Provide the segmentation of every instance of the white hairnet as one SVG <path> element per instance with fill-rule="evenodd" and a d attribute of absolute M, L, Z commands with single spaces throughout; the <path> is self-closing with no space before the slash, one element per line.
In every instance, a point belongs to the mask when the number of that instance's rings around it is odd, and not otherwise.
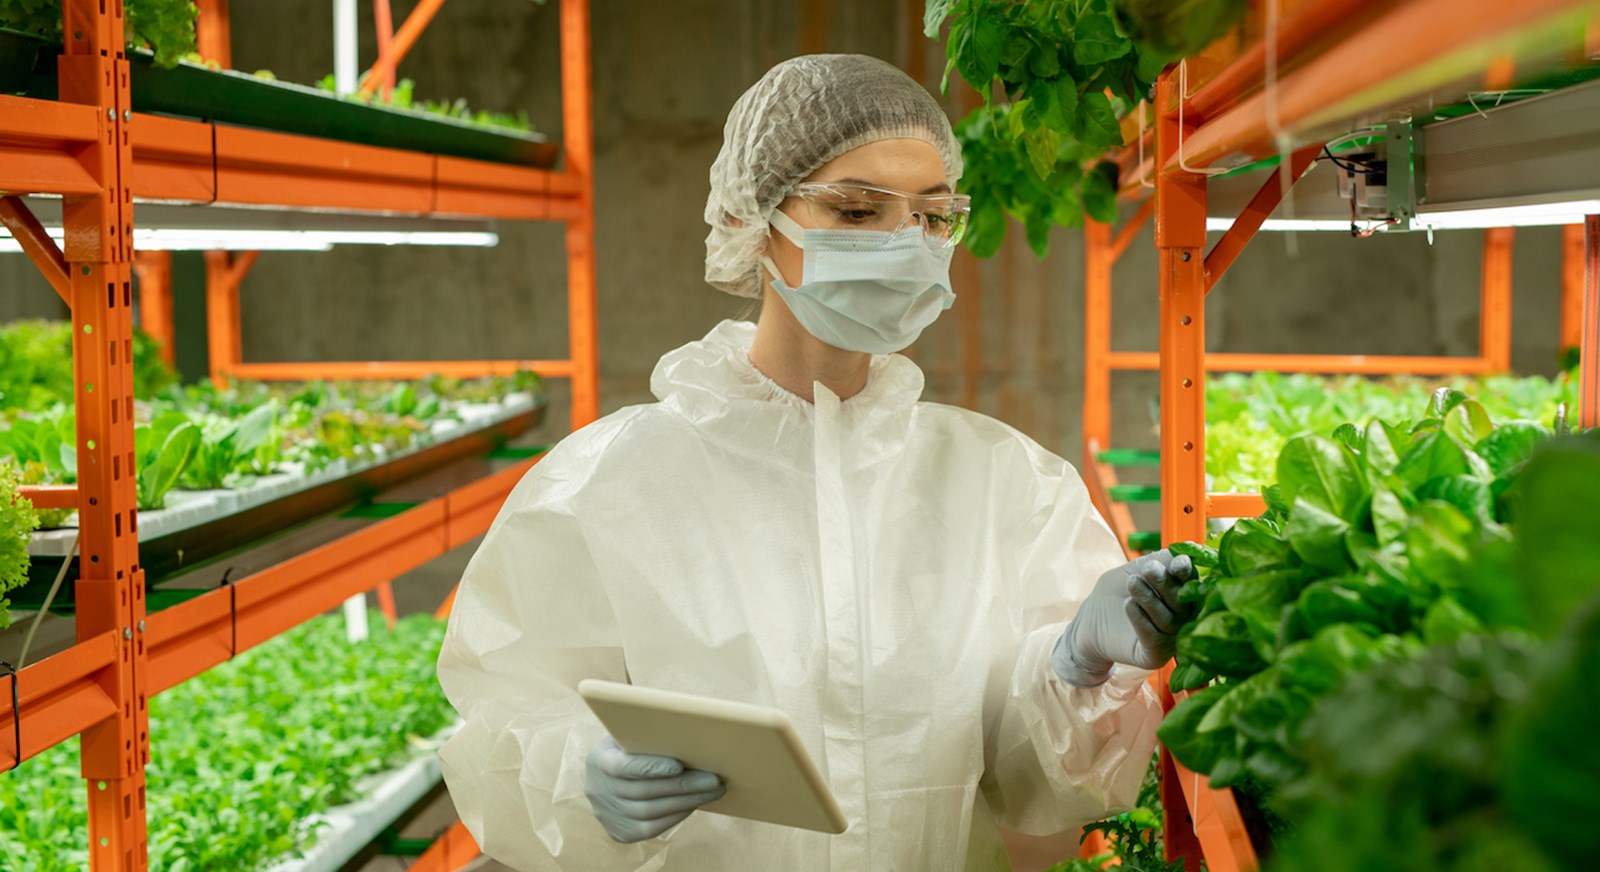
<path fill-rule="evenodd" d="M 739 296 L 756 297 L 760 295 L 759 260 L 767 237 L 769 216 L 793 187 L 829 161 L 861 145 L 884 139 L 911 138 L 927 141 L 939 151 L 951 187 L 962 173 L 961 151 L 944 110 L 922 86 L 893 65 L 869 56 L 842 54 L 805 55 L 778 64 L 738 99 L 725 125 L 723 146 L 710 171 L 710 192 L 704 217 L 711 227 L 707 240 L 706 280 L 715 287 Z"/>

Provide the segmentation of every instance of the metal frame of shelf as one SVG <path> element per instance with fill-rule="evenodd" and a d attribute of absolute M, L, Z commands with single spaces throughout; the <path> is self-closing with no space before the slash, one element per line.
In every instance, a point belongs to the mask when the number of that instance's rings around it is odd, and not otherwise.
<path fill-rule="evenodd" d="M 1207 170 L 1272 157 L 1288 161 L 1291 184 L 1310 166 L 1323 142 L 1349 124 L 1381 120 L 1388 111 L 1426 105 L 1472 75 L 1505 82 L 1519 52 L 1534 52 L 1543 45 L 1564 44 L 1587 24 L 1587 41 L 1575 47 L 1600 58 L 1600 3 L 1555 0 L 1508 4 L 1477 0 L 1409 0 L 1384 4 L 1343 0 L 1300 0 L 1286 3 L 1277 25 L 1277 68 L 1270 102 L 1263 26 L 1258 13 L 1231 36 L 1197 55 L 1188 94 L 1179 91 L 1180 76 L 1170 68 L 1157 83 L 1153 107 L 1139 109 L 1149 129 L 1138 131 L 1136 116 L 1125 130 L 1126 148 L 1116 155 L 1124 197 L 1154 193 L 1115 236 L 1109 224 L 1088 225 L 1084 474 L 1096 503 L 1128 548 L 1204 538 L 1207 518 L 1257 515 L 1264 507 L 1258 495 L 1206 493 L 1204 379 L 1208 371 L 1267 369 L 1319 372 L 1446 374 L 1502 371 L 1510 367 L 1510 229 L 1486 230 L 1479 355 L 1467 358 L 1206 354 L 1204 298 L 1287 192 L 1276 172 L 1210 250 L 1206 244 Z M 1184 857 L 1190 871 L 1204 863 L 1214 872 L 1255 870 L 1259 862 L 1231 791 L 1217 790 L 1162 751 L 1162 792 L 1167 857 Z M 1581 350 L 1580 418 L 1585 427 L 1600 418 L 1600 216 L 1564 233 L 1562 343 Z M 1111 351 L 1111 268 L 1151 217 L 1159 266 L 1159 351 L 1155 354 Z M 1117 369 L 1157 370 L 1160 377 L 1160 454 L 1110 452 L 1110 374 Z M 1160 458 L 1161 531 L 1159 537 L 1134 533 L 1113 463 L 1149 463 Z M 1153 678 L 1167 708 L 1176 702 L 1166 688 L 1169 668 Z M 1303 147 L 1280 157 L 1277 143 L 1287 139 Z"/>
<path fill-rule="evenodd" d="M 587 0 L 561 0 L 559 8 L 564 165 L 560 172 L 380 148 L 131 112 L 122 0 L 62 0 L 66 43 L 58 65 L 59 100 L 0 97 L 0 219 L 72 310 L 79 483 L 75 486 L 23 489 L 39 506 L 78 509 L 81 533 L 75 645 L 22 670 L 16 679 L 21 713 L 0 696 L 0 771 L 78 735 L 89 800 L 90 868 L 96 871 L 149 869 L 144 773 L 149 761 L 147 698 L 482 534 L 535 457 L 440 494 L 319 547 L 171 607 L 146 614 L 144 574 L 139 561 L 133 444 L 132 279 L 136 269 L 147 282 L 143 316 L 159 330 L 172 304 L 165 292 L 166 258 L 132 251 L 135 199 L 558 222 L 567 225 L 569 360 L 443 363 L 458 376 L 530 365 L 544 376 L 571 378 L 574 428 L 598 418 L 589 17 Z M 227 0 L 200 0 L 199 45 L 211 57 L 227 54 Z M 478 854 L 458 825 L 414 869 L 457 869 Z M 19 197 L 36 193 L 62 196 L 65 246 L 58 249 Z M 329 376 L 327 364 L 285 365 L 267 373 L 238 363 L 236 341 L 221 372 L 259 378 Z M 380 76 L 391 70 L 439 5 L 428 1 L 380 59 Z M 217 292 L 232 320 L 214 319 L 213 330 L 237 333 L 237 301 Z M 379 365 L 367 374 L 399 378 L 410 373 Z M 225 265 L 240 278 L 249 254 Z M 19 729 L 20 748 L 8 740 Z"/>

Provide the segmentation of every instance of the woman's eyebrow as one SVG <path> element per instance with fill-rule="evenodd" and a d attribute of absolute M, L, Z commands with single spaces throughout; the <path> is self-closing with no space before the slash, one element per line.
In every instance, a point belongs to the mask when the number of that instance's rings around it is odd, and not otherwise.
<path fill-rule="evenodd" d="M 888 187 L 871 181 L 855 178 L 843 178 L 829 181 L 823 184 L 843 184 L 856 185 L 868 187 L 889 189 Z M 941 183 L 921 191 L 921 195 L 928 195 L 950 193 L 951 189 L 947 183 Z"/>

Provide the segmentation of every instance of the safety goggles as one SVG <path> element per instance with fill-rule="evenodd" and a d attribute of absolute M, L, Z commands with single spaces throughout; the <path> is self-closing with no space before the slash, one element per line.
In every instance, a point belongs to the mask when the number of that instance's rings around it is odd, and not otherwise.
<path fill-rule="evenodd" d="M 938 250 L 950 248 L 960 241 L 967 227 L 971 209 L 970 196 L 958 194 L 918 195 L 875 186 L 841 183 L 805 183 L 797 186 L 793 194 L 804 202 L 808 220 L 804 222 L 808 228 L 834 230 L 863 230 L 893 233 L 910 227 L 914 221 L 921 229 L 925 243 L 931 248 Z"/>

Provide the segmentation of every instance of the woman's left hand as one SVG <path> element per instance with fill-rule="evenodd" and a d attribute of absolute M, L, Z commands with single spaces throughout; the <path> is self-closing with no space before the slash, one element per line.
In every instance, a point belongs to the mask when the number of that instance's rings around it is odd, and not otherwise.
<path fill-rule="evenodd" d="M 1194 616 L 1193 606 L 1178 602 L 1178 590 L 1194 573 L 1189 557 L 1175 556 L 1165 549 L 1139 558 L 1104 574 L 1058 641 L 1051 660 L 1055 673 L 1066 683 L 1089 688 L 1107 681 L 1114 662 L 1147 669 L 1158 669 L 1175 655 L 1177 631 Z"/>

